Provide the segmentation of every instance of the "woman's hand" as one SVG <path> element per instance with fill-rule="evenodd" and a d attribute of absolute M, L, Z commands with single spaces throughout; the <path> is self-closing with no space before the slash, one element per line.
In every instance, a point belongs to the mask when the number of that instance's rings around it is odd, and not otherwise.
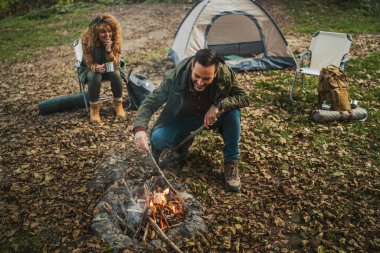
<path fill-rule="evenodd" d="M 106 72 L 106 69 L 105 64 L 101 64 L 103 65 L 96 65 L 95 70 L 97 71 L 95 72 L 104 73 Z"/>
<path fill-rule="evenodd" d="M 105 48 L 107 53 L 110 53 L 112 50 L 112 44 L 113 44 L 112 40 L 108 40 L 108 41 L 104 43 Z"/>

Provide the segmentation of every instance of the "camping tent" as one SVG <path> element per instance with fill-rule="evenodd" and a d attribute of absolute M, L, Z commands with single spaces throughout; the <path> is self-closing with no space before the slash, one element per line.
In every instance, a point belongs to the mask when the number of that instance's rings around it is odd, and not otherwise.
<path fill-rule="evenodd" d="M 182 59 L 195 54 L 197 50 L 204 48 L 210 48 L 215 50 L 235 71 L 254 70 L 271 70 L 288 68 L 292 68 L 296 66 L 295 60 L 290 50 L 288 49 L 286 40 L 276 24 L 266 11 L 256 2 L 250 0 L 203 0 L 194 6 L 182 22 L 177 31 L 169 55 L 177 65 Z"/>

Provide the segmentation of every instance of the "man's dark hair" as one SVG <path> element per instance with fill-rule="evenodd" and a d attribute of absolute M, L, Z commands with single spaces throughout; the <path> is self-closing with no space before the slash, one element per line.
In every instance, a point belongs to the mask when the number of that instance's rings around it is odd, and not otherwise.
<path fill-rule="evenodd" d="M 205 67 L 212 66 L 210 65 L 215 65 L 217 69 L 220 61 L 220 59 L 215 51 L 211 49 L 201 49 L 199 50 L 198 50 L 194 57 L 193 64 L 194 66 L 197 62 L 200 64 Z"/>

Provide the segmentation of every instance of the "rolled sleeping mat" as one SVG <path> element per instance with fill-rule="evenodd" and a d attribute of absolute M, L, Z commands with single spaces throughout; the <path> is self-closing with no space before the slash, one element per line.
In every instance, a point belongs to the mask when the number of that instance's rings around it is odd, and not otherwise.
<path fill-rule="evenodd" d="M 62 96 L 57 97 L 45 100 L 42 101 L 38 103 L 39 114 L 44 115 L 52 113 L 62 112 L 68 110 L 76 109 L 85 107 L 85 102 L 82 93 L 75 93 L 77 94 L 73 94 Z M 88 93 L 87 92 L 85 93 L 87 104 L 89 100 L 88 96 Z"/>
<path fill-rule="evenodd" d="M 364 121 L 366 120 L 368 115 L 366 110 L 364 108 L 358 107 L 354 109 L 352 109 L 351 114 L 347 111 L 341 111 L 343 112 L 335 111 L 323 110 L 319 109 L 312 112 L 312 117 L 314 121 L 321 122 L 343 121 Z"/>

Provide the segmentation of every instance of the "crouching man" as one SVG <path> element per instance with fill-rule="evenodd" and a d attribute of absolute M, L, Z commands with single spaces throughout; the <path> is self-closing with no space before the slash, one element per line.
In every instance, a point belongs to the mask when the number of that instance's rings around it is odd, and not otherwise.
<path fill-rule="evenodd" d="M 177 145 L 193 131 L 197 129 L 203 124 L 206 129 L 214 129 L 221 133 L 224 143 L 224 170 L 226 189 L 232 191 L 239 191 L 241 187 L 238 166 L 240 131 L 240 108 L 248 106 L 250 98 L 237 81 L 232 70 L 224 63 L 220 59 L 212 49 L 201 49 L 192 57 L 185 59 L 177 65 L 175 69 L 166 72 L 164 79 L 160 86 L 144 100 L 138 110 L 134 125 L 135 145 L 145 152 L 149 152 L 147 126 L 151 117 L 161 106 L 165 105 L 151 132 L 150 141 L 154 158 L 158 161 L 160 155 L 164 149 L 169 149 Z M 177 149 L 175 157 L 180 161 L 185 159 L 193 139 L 192 139 Z"/>

